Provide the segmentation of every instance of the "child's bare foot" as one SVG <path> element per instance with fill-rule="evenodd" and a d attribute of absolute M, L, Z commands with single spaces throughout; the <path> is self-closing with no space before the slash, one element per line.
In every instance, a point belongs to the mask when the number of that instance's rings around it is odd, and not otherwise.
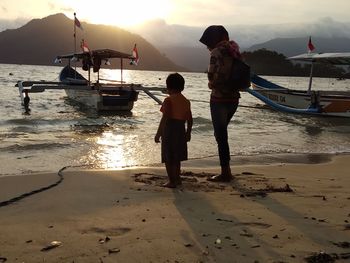
<path fill-rule="evenodd" d="M 176 188 L 177 184 L 169 181 L 169 182 L 166 183 L 162 185 L 163 187 L 172 188 Z"/>

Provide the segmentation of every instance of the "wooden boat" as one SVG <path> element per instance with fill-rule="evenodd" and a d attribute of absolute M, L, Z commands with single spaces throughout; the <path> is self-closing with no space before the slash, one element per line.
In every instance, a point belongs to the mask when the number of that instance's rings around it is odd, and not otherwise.
<path fill-rule="evenodd" d="M 73 100 L 97 111 L 131 111 L 138 97 L 139 91 L 143 91 L 160 104 L 163 103 L 149 91 L 154 90 L 163 90 L 163 89 L 152 87 L 144 87 L 140 84 L 125 83 L 122 76 L 123 72 L 123 59 L 131 60 L 135 58 L 128 54 L 109 49 L 100 49 L 87 52 L 83 52 L 57 56 L 56 60 L 68 59 L 68 64 L 60 72 L 58 82 L 42 81 L 20 81 L 15 85 L 19 88 L 22 104 L 27 108 L 26 102 L 24 94 L 42 92 L 48 89 L 64 89 L 68 97 Z M 119 58 L 121 62 L 121 81 L 117 83 L 113 82 L 101 82 L 99 75 L 102 61 L 107 61 L 113 58 Z M 71 66 L 71 60 L 82 61 L 82 66 L 84 70 L 88 71 L 88 79 L 85 78 Z M 97 75 L 97 81 L 91 82 L 91 68 Z"/>
<path fill-rule="evenodd" d="M 325 116 L 350 117 L 350 91 L 320 91 L 312 90 L 312 71 L 314 62 L 325 63 L 339 65 L 350 65 L 350 53 L 326 53 L 322 54 L 310 53 L 288 58 L 291 60 L 295 60 L 312 63 L 308 89 L 304 91 L 286 88 L 271 82 L 257 75 L 253 75 L 251 79 L 251 89 L 247 89 L 247 92 L 266 103 L 267 105 L 276 110 L 289 113 L 295 113 L 316 115 Z"/>

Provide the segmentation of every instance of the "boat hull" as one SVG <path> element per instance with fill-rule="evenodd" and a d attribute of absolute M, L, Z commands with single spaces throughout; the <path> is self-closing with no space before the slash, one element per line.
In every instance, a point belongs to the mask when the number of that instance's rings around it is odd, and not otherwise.
<path fill-rule="evenodd" d="M 137 91 L 126 91 L 127 95 L 118 95 L 114 94 L 102 93 L 97 90 L 83 90 L 65 89 L 67 96 L 71 99 L 85 106 L 96 109 L 98 111 L 130 111 L 133 109 L 134 103 L 137 99 L 138 93 Z M 130 97 L 133 96 L 133 98 Z"/>
<path fill-rule="evenodd" d="M 135 101 L 137 101 L 139 92 L 134 89 L 132 84 L 110 84 L 106 85 L 100 84 L 95 84 L 87 85 L 88 81 L 80 74 L 70 67 L 63 68 L 60 75 L 60 81 L 69 84 L 69 88 L 65 89 L 68 98 L 73 100 L 87 107 L 96 109 L 98 111 L 132 111 Z"/>
<path fill-rule="evenodd" d="M 305 113 L 309 113 L 327 116 L 350 117 L 350 92 L 332 91 L 313 91 L 309 93 L 305 91 L 294 90 L 288 89 L 270 82 L 258 76 L 254 76 L 251 81 L 253 90 L 265 97 L 269 101 L 294 109 L 305 109 Z M 268 101 L 265 103 L 269 105 Z"/>

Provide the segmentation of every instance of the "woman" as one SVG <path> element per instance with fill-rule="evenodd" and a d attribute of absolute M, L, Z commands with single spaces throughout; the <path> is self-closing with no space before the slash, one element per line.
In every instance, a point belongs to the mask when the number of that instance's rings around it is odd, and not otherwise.
<path fill-rule="evenodd" d="M 227 182 L 231 181 L 233 178 L 230 167 L 230 152 L 228 142 L 228 133 L 227 128 L 229 123 L 236 111 L 239 103 L 240 94 L 238 90 L 233 88 L 229 81 L 232 68 L 233 58 L 241 59 L 241 55 L 239 51 L 239 46 L 233 41 L 229 41 L 229 36 L 227 31 L 222 25 L 212 25 L 205 30 L 199 41 L 205 45 L 206 45 L 210 52 L 210 62 L 208 70 L 208 85 L 211 90 L 210 104 L 211 116 L 214 130 L 214 134 L 218 145 L 218 149 L 221 169 L 221 174 L 212 177 L 208 180 Z"/>

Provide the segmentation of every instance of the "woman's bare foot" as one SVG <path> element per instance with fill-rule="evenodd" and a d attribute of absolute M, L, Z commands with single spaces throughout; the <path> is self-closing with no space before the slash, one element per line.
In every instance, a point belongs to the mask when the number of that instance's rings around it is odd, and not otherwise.
<path fill-rule="evenodd" d="M 221 175 L 215 175 L 208 178 L 207 179 L 208 181 L 217 182 L 229 182 L 234 179 L 232 175 L 225 175 L 219 174 Z"/>
<path fill-rule="evenodd" d="M 231 170 L 230 165 L 224 165 L 226 166 L 221 166 L 221 174 L 219 175 L 215 175 L 208 178 L 207 179 L 208 181 L 217 182 L 229 182 L 233 180 L 234 178 L 231 172 Z"/>
<path fill-rule="evenodd" d="M 175 184 L 179 186 L 181 186 L 182 185 L 182 181 L 180 176 L 177 176 L 175 179 Z"/>
<path fill-rule="evenodd" d="M 223 178 L 230 179 L 228 178 L 232 179 L 232 175 L 230 165 L 225 165 L 227 166 L 222 166 L 221 169 L 221 175 Z"/>
<path fill-rule="evenodd" d="M 176 188 L 177 184 L 169 181 L 170 182 L 165 183 L 162 185 L 163 187 L 172 188 Z"/>

